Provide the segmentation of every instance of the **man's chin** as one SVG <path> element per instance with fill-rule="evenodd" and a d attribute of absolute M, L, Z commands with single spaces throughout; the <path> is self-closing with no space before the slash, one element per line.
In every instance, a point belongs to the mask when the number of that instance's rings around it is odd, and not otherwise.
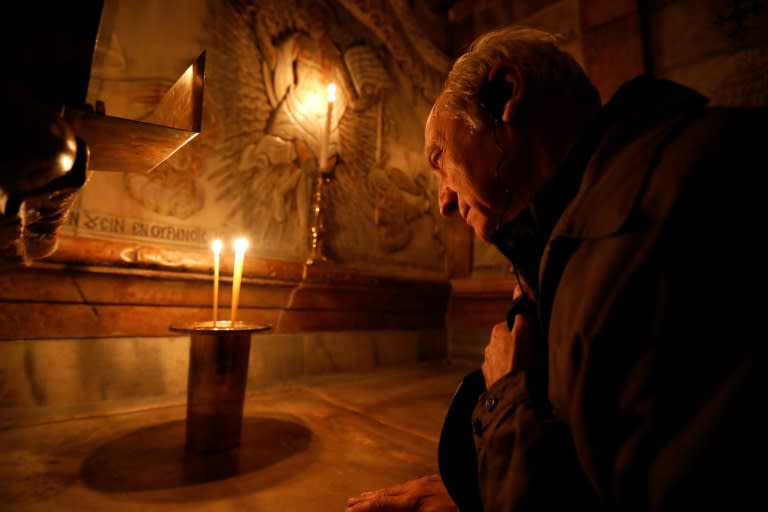
<path fill-rule="evenodd" d="M 490 243 L 491 238 L 495 230 L 495 226 L 492 226 L 484 215 L 478 215 L 476 210 L 470 209 L 465 219 L 466 224 L 475 232 L 476 236 L 485 242 Z"/>
<path fill-rule="evenodd" d="M 478 238 L 487 243 L 491 243 L 491 237 L 493 233 L 486 224 L 479 226 L 472 226 L 473 229 Z"/>

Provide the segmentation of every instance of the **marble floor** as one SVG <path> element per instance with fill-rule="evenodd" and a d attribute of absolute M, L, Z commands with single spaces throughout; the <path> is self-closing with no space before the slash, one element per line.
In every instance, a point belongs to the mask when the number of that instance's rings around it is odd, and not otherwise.
<path fill-rule="evenodd" d="M 185 404 L 179 401 L 111 410 L 81 411 L 75 414 L 5 418 L 0 425 L 0 511 L 210 511 L 329 512 L 343 511 L 348 496 L 437 472 L 436 449 L 445 410 L 461 377 L 473 369 L 472 364 L 438 361 L 411 365 L 377 369 L 364 373 L 348 373 L 306 377 L 249 391 L 246 402 L 240 452 L 237 460 L 226 460 L 220 456 L 190 457 L 184 454 Z"/>

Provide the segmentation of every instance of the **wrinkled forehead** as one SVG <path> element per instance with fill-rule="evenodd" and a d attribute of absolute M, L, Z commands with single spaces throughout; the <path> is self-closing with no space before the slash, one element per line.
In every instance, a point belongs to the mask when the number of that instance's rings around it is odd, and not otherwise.
<path fill-rule="evenodd" d="M 445 108 L 446 104 L 444 95 L 439 95 L 433 104 L 425 123 L 425 136 L 431 132 L 433 136 L 435 131 L 440 126 L 446 117 L 447 112 Z"/>
<path fill-rule="evenodd" d="M 444 115 L 442 105 L 441 97 L 438 98 L 433 105 L 425 122 L 424 137 L 424 145 L 425 155 L 429 158 L 430 153 L 433 151 L 435 146 L 440 144 L 444 135 L 442 134 L 440 118 Z"/>
<path fill-rule="evenodd" d="M 442 96 L 438 96 L 434 102 L 432 106 L 426 119 L 426 125 L 430 124 L 436 116 L 441 108 Z"/>

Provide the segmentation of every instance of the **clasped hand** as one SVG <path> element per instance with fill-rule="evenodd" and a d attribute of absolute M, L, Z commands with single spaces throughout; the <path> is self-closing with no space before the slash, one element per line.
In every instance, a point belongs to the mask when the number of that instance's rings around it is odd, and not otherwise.
<path fill-rule="evenodd" d="M 458 512 L 458 509 L 450 497 L 439 475 L 431 475 L 390 487 L 362 493 L 358 497 L 348 498 L 346 512 Z M 482 365 L 482 371 L 488 388 L 506 374 L 515 370 L 535 367 L 539 363 L 538 358 L 536 319 L 528 313 L 520 313 L 516 315 L 511 331 L 506 321 L 495 325 L 492 331 L 490 340 L 484 351 L 484 361 Z M 513 293 L 513 299 L 518 297 L 523 293 L 517 286 Z"/>
<path fill-rule="evenodd" d="M 536 324 L 536 320 L 532 315 L 525 313 L 517 313 L 511 331 L 506 321 L 496 324 L 493 328 L 489 343 L 484 350 L 484 361 L 481 368 L 486 382 L 486 389 L 490 387 L 506 374 L 516 370 L 533 368 L 540 364 Z M 513 298 L 519 297 L 523 293 L 518 285 L 513 292 Z"/>

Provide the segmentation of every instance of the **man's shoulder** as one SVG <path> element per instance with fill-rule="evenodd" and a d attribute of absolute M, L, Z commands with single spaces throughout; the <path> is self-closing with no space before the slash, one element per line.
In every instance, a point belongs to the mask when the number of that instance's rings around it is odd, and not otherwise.
<path fill-rule="evenodd" d="M 613 122 L 594 152 L 586 174 L 604 178 L 607 173 L 644 173 L 660 170 L 667 173 L 684 175 L 708 169 L 724 172 L 728 168 L 734 171 L 734 166 L 747 166 L 749 162 L 765 162 L 768 154 L 764 148 L 767 141 L 768 106 L 713 105 L 703 96 L 694 90 L 670 81 L 644 77 L 634 81 L 621 93 L 617 93 L 617 112 Z M 641 96 L 643 90 L 648 94 L 638 103 L 626 105 Z"/>
<path fill-rule="evenodd" d="M 709 106 L 701 103 L 697 108 L 679 110 L 638 128 L 623 126 L 607 133 L 587 165 L 579 192 L 564 215 L 566 222 L 559 224 L 562 232 L 577 236 L 591 237 L 604 236 L 620 232 L 638 205 L 655 210 L 647 212 L 652 218 L 658 218 L 675 203 L 681 194 L 716 195 L 718 190 L 735 192 L 745 186 L 749 186 L 761 176 L 754 169 L 767 167 L 768 154 L 763 147 L 766 138 L 761 127 L 768 123 L 768 108 Z M 722 198 L 712 202 L 723 202 Z"/>

